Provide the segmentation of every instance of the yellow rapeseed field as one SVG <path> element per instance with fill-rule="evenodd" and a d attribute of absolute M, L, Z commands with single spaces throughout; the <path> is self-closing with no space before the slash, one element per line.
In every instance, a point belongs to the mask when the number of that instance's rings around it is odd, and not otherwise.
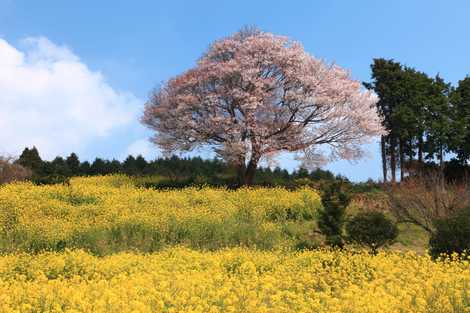
<path fill-rule="evenodd" d="M 278 188 L 268 189 L 263 188 L 231 190 L 208 188 L 190 188 L 179 190 L 154 190 L 137 188 L 129 177 L 122 176 L 74 178 L 69 185 L 35 186 L 26 182 L 0 186 L 0 312 L 261 312 L 396 313 L 470 313 L 470 259 L 433 261 L 429 257 L 412 253 L 382 252 L 375 256 L 359 251 L 337 251 L 321 250 L 297 252 L 292 250 L 298 228 L 311 229 L 320 201 L 318 194 L 309 188 L 292 191 Z"/>
<path fill-rule="evenodd" d="M 291 252 L 265 252 L 239 248 L 225 249 L 214 252 L 199 252 L 185 248 L 173 247 L 151 254 L 119 253 L 111 256 L 97 257 L 81 251 L 67 251 L 60 253 L 45 253 L 37 255 L 16 254 L 0 257 L 0 312 L 304 312 L 393 313 L 470 312 L 470 266 L 468 261 L 433 262 L 429 257 L 388 252 L 373 256 L 366 253 L 329 251 Z"/>
<path fill-rule="evenodd" d="M 67 248 L 84 248 L 96 254 L 107 254 L 119 251 L 138 250 L 144 252 L 156 251 L 167 245 L 186 245 L 193 248 L 214 249 L 239 245 L 269 249 L 277 246 L 288 237 L 286 233 L 290 224 L 312 220 L 320 205 L 320 198 L 314 190 L 308 189 L 290 191 L 280 188 L 263 188 L 231 190 L 211 188 L 191 188 L 159 191 L 135 187 L 129 177 L 119 176 L 72 178 L 70 185 L 58 185 L 36 186 L 29 183 L 23 183 L 0 186 L 0 252 L 56 250 Z"/>

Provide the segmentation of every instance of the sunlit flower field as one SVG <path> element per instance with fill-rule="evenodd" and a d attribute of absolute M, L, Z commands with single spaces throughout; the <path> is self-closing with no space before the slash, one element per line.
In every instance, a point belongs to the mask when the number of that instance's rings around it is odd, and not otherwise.
<path fill-rule="evenodd" d="M 292 252 L 265 252 L 239 248 L 221 250 L 214 252 L 201 252 L 175 247 L 152 254 L 121 253 L 100 258 L 81 251 L 57 253 L 46 253 L 38 255 L 17 254 L 0 257 L 0 312 L 358 312 L 470 312 L 470 267 L 468 262 L 433 262 L 427 257 L 410 254 L 383 253 L 376 256 L 363 253 L 316 251 L 298 253 Z"/>
<path fill-rule="evenodd" d="M 470 259 L 450 259 L 434 261 L 425 255 L 387 251 L 374 256 L 364 251 L 352 250 L 337 251 L 321 249 L 300 252 L 293 249 L 294 229 L 311 225 L 321 204 L 317 193 L 309 188 L 292 191 L 281 189 L 240 189 L 235 191 L 211 188 L 174 190 L 152 190 L 135 187 L 131 179 L 124 176 L 73 178 L 70 185 L 36 186 L 26 183 L 0 186 L 0 312 L 329 312 L 360 313 L 367 312 L 470 313 Z"/>
<path fill-rule="evenodd" d="M 192 248 L 213 250 L 225 247 L 241 246 L 270 249 L 285 243 L 290 238 L 289 231 L 292 226 L 312 221 L 321 205 L 319 196 L 313 189 L 302 189 L 292 192 L 281 188 L 267 188 L 230 190 L 209 188 L 188 188 L 180 190 L 166 190 L 160 191 L 135 187 L 129 177 L 119 176 L 72 178 L 70 186 L 62 185 L 35 186 L 29 183 L 12 184 L 0 187 L 0 251 L 5 252 L 21 251 L 34 252 L 45 250 L 62 250 L 66 248 L 82 248 L 101 255 L 122 251 L 135 250 L 143 252 L 153 252 L 169 245 L 184 245 Z"/>

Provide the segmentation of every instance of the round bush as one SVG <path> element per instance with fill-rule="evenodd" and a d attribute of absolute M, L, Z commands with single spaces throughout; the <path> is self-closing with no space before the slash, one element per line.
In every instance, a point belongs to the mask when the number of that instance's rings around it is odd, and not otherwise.
<path fill-rule="evenodd" d="M 358 214 L 346 223 L 346 232 L 347 230 L 349 240 L 353 242 L 367 247 L 371 249 L 373 253 L 377 253 L 377 249 L 393 242 L 396 238 L 398 234 L 398 230 L 396 225 L 382 213 L 378 212 L 364 212 Z"/>
<path fill-rule="evenodd" d="M 470 252 L 470 207 L 461 210 L 456 214 L 450 217 L 438 219 L 434 221 L 435 232 L 432 235 L 430 239 L 430 252 L 433 257 L 437 257 L 442 254 L 449 254 L 456 253 L 461 254 L 466 251 Z"/>

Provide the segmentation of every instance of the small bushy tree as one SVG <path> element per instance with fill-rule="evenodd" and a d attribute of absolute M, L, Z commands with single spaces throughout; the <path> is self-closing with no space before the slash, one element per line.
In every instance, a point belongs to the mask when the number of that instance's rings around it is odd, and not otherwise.
<path fill-rule="evenodd" d="M 470 207 L 466 207 L 452 216 L 444 218 L 436 219 L 434 223 L 435 231 L 430 239 L 430 252 L 433 257 L 437 257 L 441 254 L 449 254 L 456 253 L 460 254 L 466 251 L 470 253 Z"/>
<path fill-rule="evenodd" d="M 326 243 L 334 247 L 343 247 L 344 243 L 343 236 L 343 228 L 345 221 L 345 211 L 350 202 L 350 196 L 342 190 L 342 183 L 333 183 L 327 187 L 322 197 L 322 202 L 323 208 L 319 213 L 318 226 L 321 233 L 326 236 Z"/>
<path fill-rule="evenodd" d="M 429 173 L 420 175 L 415 177 L 410 177 L 398 185 L 393 186 L 387 190 L 390 205 L 389 209 L 399 223 L 411 223 L 420 227 L 431 235 L 435 234 L 435 221 L 444 218 L 452 216 L 461 209 L 470 205 L 470 199 L 469 184 L 465 181 L 461 183 L 448 182 L 442 174 L 431 170 Z"/>
<path fill-rule="evenodd" d="M 398 234 L 398 229 L 396 225 L 381 212 L 364 212 L 358 214 L 346 223 L 346 231 L 348 235 L 348 239 L 353 242 L 368 247 L 375 255 L 378 249 L 393 242 L 396 238 Z"/>
<path fill-rule="evenodd" d="M 0 156 L 0 184 L 8 183 L 15 181 L 21 181 L 30 178 L 31 174 L 31 170 L 28 169 L 19 164 L 12 162 L 13 160 L 10 158 Z"/>

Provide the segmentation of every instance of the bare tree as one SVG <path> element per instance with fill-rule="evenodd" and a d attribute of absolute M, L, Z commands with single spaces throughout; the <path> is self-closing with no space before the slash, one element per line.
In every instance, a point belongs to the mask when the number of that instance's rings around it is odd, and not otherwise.
<path fill-rule="evenodd" d="M 441 173 L 432 170 L 431 172 L 408 178 L 404 181 L 397 185 L 392 185 L 388 191 L 391 211 L 396 217 L 398 222 L 407 223 L 411 223 L 419 226 L 431 234 L 435 231 L 433 224 L 436 219 L 450 216 L 462 208 L 470 205 L 470 187 L 468 182 L 460 183 L 455 183 L 447 182 Z"/>
<path fill-rule="evenodd" d="M 21 181 L 27 179 L 31 176 L 31 171 L 23 166 L 13 163 L 14 159 L 10 157 L 4 157 L 0 156 L 0 184 L 9 183 L 15 181 Z"/>

